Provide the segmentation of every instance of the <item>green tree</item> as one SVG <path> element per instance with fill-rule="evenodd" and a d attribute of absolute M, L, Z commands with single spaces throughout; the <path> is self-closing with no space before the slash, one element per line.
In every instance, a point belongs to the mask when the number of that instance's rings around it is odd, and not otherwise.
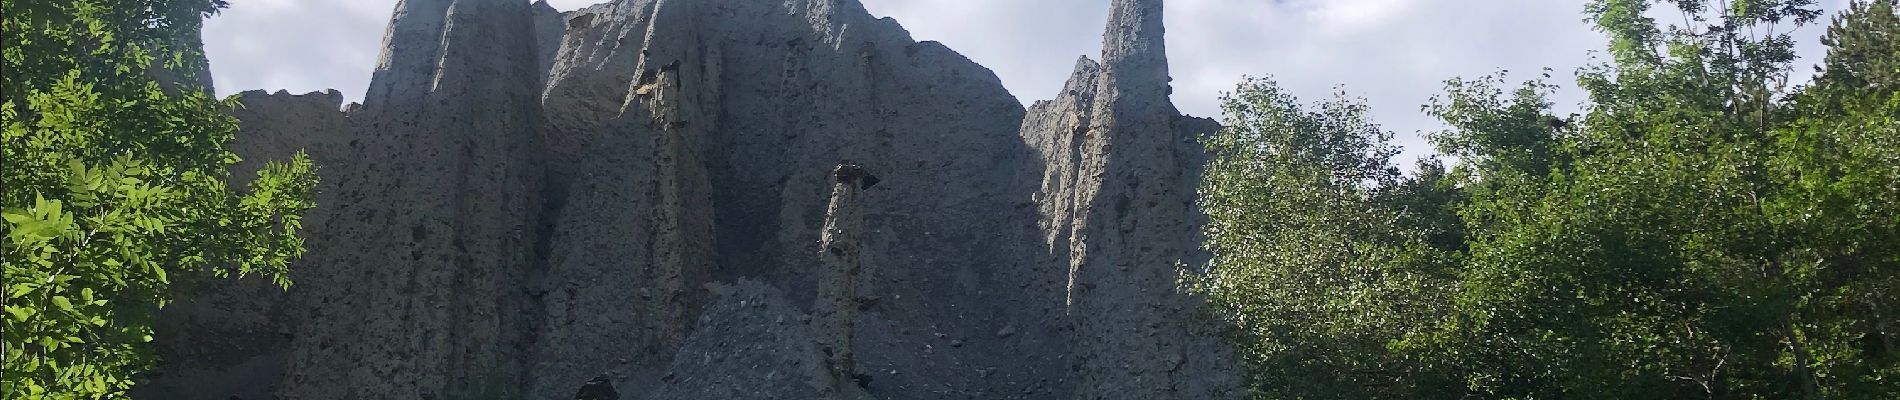
<path fill-rule="evenodd" d="M 1210 219 L 1207 245 L 1216 255 L 1205 289 L 1215 309 L 1235 323 L 1235 342 L 1252 367 L 1256 398 L 1445 398 L 1726 399 L 1801 398 L 1886 399 L 1900 397 L 1900 356 L 1894 352 L 1900 281 L 1900 21 L 1893 0 L 1855 1 L 1826 31 L 1827 57 L 1811 86 L 1787 85 L 1794 52 L 1785 25 L 1804 25 L 1820 17 L 1809 1 L 1597 0 L 1589 5 L 1589 20 L 1611 38 L 1611 62 L 1581 71 L 1577 80 L 1590 96 L 1586 115 L 1557 118 L 1547 98 L 1554 86 L 1536 80 L 1513 86 L 1501 75 L 1447 81 L 1447 91 L 1424 108 L 1451 128 L 1429 136 L 1442 153 L 1456 160 L 1449 169 L 1428 161 L 1410 178 L 1389 170 L 1389 135 L 1366 123 L 1364 106 L 1338 101 L 1304 109 L 1268 81 L 1250 79 L 1224 99 L 1228 127 L 1207 143 L 1213 153 L 1201 194 Z M 1681 24 L 1663 28 L 1651 15 L 1681 15 Z M 1652 13 L 1653 5 L 1669 5 L 1678 13 Z"/>
<path fill-rule="evenodd" d="M 1810 295 L 1797 310 L 1802 334 L 1812 337 L 1808 351 L 1823 396 L 1835 398 L 1900 398 L 1900 354 L 1895 353 L 1896 336 L 1900 336 L 1900 256 L 1900 19 L 1894 0 L 1857 2 L 1831 25 L 1822 40 L 1830 48 L 1817 80 L 1786 103 L 1793 121 L 1773 131 L 1767 174 L 1778 184 L 1762 204 L 1763 217 L 1784 230 L 1788 258 L 1812 267 Z"/>
<path fill-rule="evenodd" d="M 1431 345 L 1464 371 L 1468 390 L 1493 398 L 1891 398 L 1896 392 L 1887 336 L 1895 260 L 1895 170 L 1892 89 L 1866 83 L 1859 76 L 1891 76 L 1893 35 L 1893 30 L 1891 5 L 1856 5 L 1830 33 L 1835 55 L 1814 88 L 1792 92 L 1785 86 L 1793 42 L 1777 25 L 1806 23 L 1819 16 L 1808 1 L 1733 1 L 1712 9 L 1706 1 L 1670 1 L 1685 19 L 1667 31 L 1648 18 L 1649 0 L 1600 0 L 1591 4 L 1592 21 L 1611 37 L 1612 62 L 1579 74 L 1593 106 L 1583 119 L 1539 127 L 1531 122 L 1551 117 L 1519 91 L 1516 102 L 1452 85 L 1452 99 L 1433 110 L 1456 128 L 1435 138 L 1444 150 L 1466 156 L 1459 186 L 1471 192 L 1460 210 L 1470 230 L 1455 315 Z"/>
<path fill-rule="evenodd" d="M 176 273 L 259 274 L 286 286 L 285 265 L 302 254 L 298 217 L 310 207 L 315 178 L 311 163 L 301 155 L 287 163 L 267 165 L 245 189 L 227 187 L 228 167 L 239 159 L 225 148 L 236 130 L 236 120 L 225 112 L 236 104 L 213 99 L 202 83 L 205 63 L 197 37 L 202 20 L 224 5 L 215 0 L 0 0 L 4 31 L 4 71 L 0 71 L 0 119 L 5 167 L 0 173 L 6 231 L 4 244 L 5 300 L 0 330 L 4 330 L 4 368 L 0 372 L 0 394 L 9 399 L 72 399 L 118 397 L 132 384 L 131 375 L 152 361 L 143 343 L 150 340 L 153 313 L 168 301 L 168 276 Z"/>
<path fill-rule="evenodd" d="M 1242 355 L 1252 368 L 1252 389 L 1257 395 L 1275 398 L 1365 398 L 1416 395 L 1430 375 L 1404 350 L 1391 348 L 1411 336 L 1428 333 L 1447 302 L 1453 252 L 1439 246 L 1459 246 L 1455 217 L 1447 218 L 1446 192 L 1428 182 L 1404 179 L 1389 160 L 1398 151 L 1389 143 L 1393 135 L 1373 124 L 1364 102 L 1343 96 L 1305 108 L 1268 79 L 1249 78 L 1223 98 L 1224 129 L 1206 141 L 1213 158 L 1202 183 L 1202 204 L 1209 216 L 1206 247 L 1215 254 L 1214 266 L 1203 287 L 1218 310 L 1238 325 L 1235 333 Z"/>

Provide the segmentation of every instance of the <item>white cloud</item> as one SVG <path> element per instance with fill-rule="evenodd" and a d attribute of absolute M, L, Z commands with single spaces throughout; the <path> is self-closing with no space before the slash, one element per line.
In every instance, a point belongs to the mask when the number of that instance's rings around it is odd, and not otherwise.
<path fill-rule="evenodd" d="M 1451 77 L 1478 77 L 1504 68 L 1515 79 L 1534 78 L 1545 66 L 1557 71 L 1552 82 L 1572 86 L 1568 73 L 1592 62 L 1589 51 L 1603 48 L 1603 38 L 1582 21 L 1583 0 L 1169 0 L 1166 14 L 1176 103 L 1186 114 L 1218 116 L 1217 94 L 1232 88 L 1242 75 L 1272 75 L 1290 91 L 1308 101 L 1325 99 L 1338 87 L 1369 101 L 1378 120 L 1398 135 L 1409 159 L 1430 152 L 1415 132 L 1439 129 L 1439 124 L 1418 110 Z M 336 88 L 352 99 L 359 98 L 368 80 L 394 0 L 246 0 L 207 23 L 206 39 L 218 88 L 226 94 L 252 88 L 284 89 L 299 92 Z M 995 71 L 1012 93 L 1025 103 L 1054 96 L 1079 55 L 1098 55 L 1108 0 L 862 0 L 873 14 L 895 17 L 919 40 L 937 40 Z M 1816 39 L 1823 27 L 1812 25 L 1797 32 L 1800 53 L 1807 57 L 1795 71 L 1797 81 L 1804 81 L 1822 49 Z M 1557 96 L 1558 107 L 1572 109 L 1583 97 L 1573 88 Z M 593 0 L 551 0 L 556 9 L 571 10 L 591 4 Z M 1841 10 L 1847 0 L 1823 0 L 1829 14 Z"/>
<path fill-rule="evenodd" d="M 248 0 L 238 2 L 218 16 L 207 21 L 204 35 L 215 84 L 223 95 L 258 88 L 304 92 L 335 88 L 354 98 L 360 98 L 380 50 L 382 35 L 394 2 L 361 1 Z"/>

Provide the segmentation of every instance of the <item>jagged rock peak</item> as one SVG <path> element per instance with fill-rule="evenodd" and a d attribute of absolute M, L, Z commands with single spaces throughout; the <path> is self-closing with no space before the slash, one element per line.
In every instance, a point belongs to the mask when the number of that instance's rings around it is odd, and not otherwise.
<path fill-rule="evenodd" d="M 467 83 L 471 79 L 479 79 L 480 72 L 462 71 L 457 68 L 472 68 L 485 71 L 504 63 L 512 63 L 513 54 L 487 62 L 445 62 L 445 58 L 480 57 L 495 56 L 500 48 L 510 44 L 518 28 L 530 24 L 529 19 L 533 14 L 528 3 L 515 0 L 398 0 L 385 35 L 382 51 L 365 94 L 365 105 L 373 109 L 388 103 L 408 99 L 413 100 L 442 86 Z"/>
<path fill-rule="evenodd" d="M 371 79 L 372 83 L 365 93 L 365 105 L 374 107 L 388 101 L 389 97 L 426 89 L 426 84 L 432 80 L 434 68 L 437 64 L 441 43 L 440 39 L 448 8 L 453 0 L 400 0 L 396 6 L 387 29 L 379 58 Z"/>
<path fill-rule="evenodd" d="M 1192 315 L 1200 300 L 1178 289 L 1180 268 L 1201 258 L 1196 234 L 1200 212 L 1192 205 L 1203 151 L 1193 139 L 1211 131 L 1211 122 L 1181 116 L 1171 104 L 1160 0 L 1116 0 L 1105 33 L 1101 64 L 1080 60 L 1063 93 L 1054 100 L 1036 103 L 1022 125 L 1022 137 L 1039 151 L 1046 167 L 1038 199 L 1044 238 L 1052 269 L 1067 270 L 1063 293 L 1065 311 L 1074 326 L 1071 351 L 1077 399 L 1227 399 L 1241 396 L 1238 364 L 1210 325 Z"/>
<path fill-rule="evenodd" d="M 1111 6 L 1110 18 L 1105 28 L 1102 61 L 1105 69 L 1117 76 L 1118 89 L 1124 91 L 1126 96 L 1145 96 L 1156 90 L 1162 91 L 1163 96 L 1167 95 L 1167 86 L 1170 79 L 1165 44 L 1165 32 L 1162 0 L 1114 0 Z"/>

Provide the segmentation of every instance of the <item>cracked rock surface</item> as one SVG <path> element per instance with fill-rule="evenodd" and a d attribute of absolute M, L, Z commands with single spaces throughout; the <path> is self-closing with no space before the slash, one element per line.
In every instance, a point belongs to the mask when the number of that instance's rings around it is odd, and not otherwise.
<path fill-rule="evenodd" d="M 1063 93 L 1025 109 L 990 71 L 936 42 L 916 42 L 895 20 L 871 16 L 856 0 L 619 0 L 569 12 L 515 0 L 405 0 L 397 4 L 365 103 L 346 107 L 336 92 L 303 95 L 244 93 L 236 151 L 250 160 L 279 159 L 304 148 L 321 167 L 320 208 L 306 218 L 307 257 L 294 266 L 291 290 L 241 280 L 181 282 L 178 303 L 161 316 L 158 343 L 165 360 L 142 387 L 153 399 L 571 399 L 584 387 L 613 387 L 620 398 L 895 399 L 1200 399 L 1240 397 L 1239 364 L 1195 311 L 1198 301 L 1174 288 L 1178 272 L 1200 263 L 1193 189 L 1203 155 L 1194 138 L 1217 128 L 1212 121 L 1179 115 L 1170 102 L 1159 0 L 1114 0 L 1100 62 L 1082 58 Z M 828 272 L 840 263 L 821 248 L 841 159 L 875 172 L 878 183 L 850 189 L 850 274 Z"/>

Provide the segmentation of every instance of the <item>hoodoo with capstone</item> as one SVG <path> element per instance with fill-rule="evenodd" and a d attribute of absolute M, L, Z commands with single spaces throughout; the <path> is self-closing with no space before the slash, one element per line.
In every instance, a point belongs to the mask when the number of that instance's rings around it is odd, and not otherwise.
<path fill-rule="evenodd" d="M 1061 95 L 1025 109 L 989 71 L 936 42 L 917 42 L 894 19 L 873 17 L 855 0 L 620 0 L 568 12 L 515 0 L 404 0 L 398 4 L 364 104 L 343 106 L 340 95 L 243 94 L 238 152 L 262 160 L 307 148 L 322 170 L 320 207 L 306 218 L 308 256 L 293 266 L 294 287 L 283 293 L 253 281 L 197 281 L 178 287 L 179 304 L 162 312 L 157 343 L 163 361 L 138 389 L 143 397 L 186 399 L 571 399 L 577 397 L 791 399 L 1231 399 L 1243 396 L 1239 363 L 1175 281 L 1200 263 L 1193 189 L 1203 154 L 1195 139 L 1217 128 L 1212 121 L 1180 115 L 1170 103 L 1160 0 L 1114 0 L 1100 62 L 1082 59 Z"/>

